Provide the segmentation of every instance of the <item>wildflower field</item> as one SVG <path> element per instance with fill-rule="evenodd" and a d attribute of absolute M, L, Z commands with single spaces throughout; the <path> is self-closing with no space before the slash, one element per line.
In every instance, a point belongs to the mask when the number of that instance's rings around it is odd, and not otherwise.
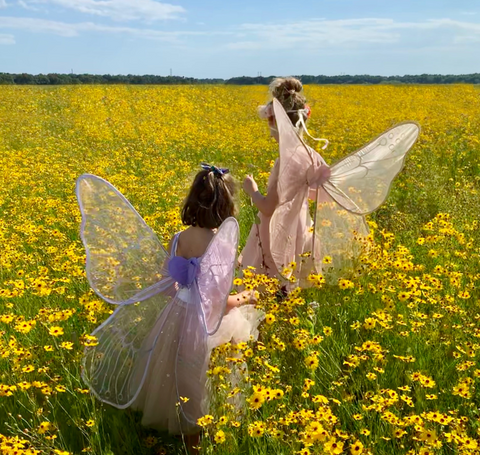
<path fill-rule="evenodd" d="M 317 275 L 311 287 L 282 296 L 275 281 L 249 273 L 236 279 L 235 285 L 256 288 L 267 316 L 260 328 L 259 341 L 217 348 L 212 357 L 210 380 L 215 392 L 210 413 L 200 420 L 203 430 L 201 453 L 225 455 L 248 454 L 480 454 L 480 89 L 467 85 L 450 86 L 306 86 L 305 91 L 313 112 L 309 127 L 313 136 L 329 138 L 330 146 L 321 154 L 332 164 L 397 122 L 415 119 L 423 130 L 385 204 L 368 218 L 375 245 L 364 259 L 364 274 L 328 285 Z M 172 454 L 184 452 L 181 440 L 141 428 L 139 413 L 115 410 L 96 401 L 79 378 L 83 348 L 96 342 L 89 335 L 113 310 L 91 292 L 84 274 L 85 253 L 79 237 L 80 215 L 74 193 L 75 179 L 84 172 L 96 174 L 115 184 L 165 242 L 180 228 L 179 207 L 201 160 L 228 167 L 241 182 L 245 173 L 253 173 L 264 190 L 277 148 L 255 108 L 266 101 L 266 87 L 133 86 L 3 87 L 0 92 L 0 454 Z M 239 220 L 243 243 L 256 216 L 250 201 L 242 194 Z"/>

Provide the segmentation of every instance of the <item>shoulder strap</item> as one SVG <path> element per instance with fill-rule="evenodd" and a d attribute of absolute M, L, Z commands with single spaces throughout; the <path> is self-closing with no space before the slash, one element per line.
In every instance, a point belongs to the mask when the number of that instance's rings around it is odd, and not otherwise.
<path fill-rule="evenodd" d="M 171 251 L 171 256 L 176 256 L 177 249 L 180 232 L 179 232 L 174 235 Z"/>

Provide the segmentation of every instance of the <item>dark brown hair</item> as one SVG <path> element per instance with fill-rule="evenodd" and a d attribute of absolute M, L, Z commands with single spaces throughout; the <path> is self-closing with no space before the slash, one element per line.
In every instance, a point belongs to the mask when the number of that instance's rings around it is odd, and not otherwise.
<path fill-rule="evenodd" d="M 303 88 L 302 84 L 298 79 L 291 77 L 286 78 L 275 78 L 271 83 L 269 87 L 272 97 L 276 98 L 282 105 L 287 113 L 288 116 L 294 125 L 296 125 L 299 119 L 299 112 L 287 112 L 291 110 L 297 110 L 305 108 L 306 103 L 306 99 L 302 92 Z M 307 121 L 307 116 L 304 114 L 304 120 Z"/>
<path fill-rule="evenodd" d="M 193 183 L 182 209 L 181 218 L 184 225 L 195 226 L 212 229 L 219 227 L 226 218 L 236 215 L 236 206 L 235 199 L 237 190 L 235 181 L 230 174 L 221 175 L 211 170 L 202 170 L 196 175 Z"/>

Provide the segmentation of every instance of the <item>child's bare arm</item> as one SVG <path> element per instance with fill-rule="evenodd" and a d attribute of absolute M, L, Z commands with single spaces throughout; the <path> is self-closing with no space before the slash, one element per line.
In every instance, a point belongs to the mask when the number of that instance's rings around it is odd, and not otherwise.
<path fill-rule="evenodd" d="M 262 213 L 266 216 L 272 216 L 278 204 L 278 195 L 276 191 L 270 191 L 264 196 L 258 191 L 258 186 L 253 177 L 250 175 L 245 178 L 243 187 L 246 193 L 251 197 L 253 202 L 259 210 Z"/>

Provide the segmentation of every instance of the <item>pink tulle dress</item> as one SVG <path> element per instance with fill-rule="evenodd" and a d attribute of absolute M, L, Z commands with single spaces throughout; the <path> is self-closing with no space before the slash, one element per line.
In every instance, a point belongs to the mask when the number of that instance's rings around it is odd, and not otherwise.
<path fill-rule="evenodd" d="M 277 191 L 278 203 L 271 218 L 259 214 L 260 224 L 253 226 L 240 259 L 243 268 L 253 265 L 259 273 L 277 276 L 292 262 L 297 262 L 296 276 L 301 278 L 306 276 L 310 270 L 323 274 L 328 281 L 333 283 L 343 276 L 348 276 L 359 271 L 361 255 L 369 249 L 369 230 L 364 216 L 375 210 L 385 201 L 393 180 L 403 167 L 406 155 L 417 139 L 420 131 L 419 126 L 412 122 L 402 123 L 386 131 L 366 145 L 329 168 L 322 157 L 305 143 L 298 134 L 284 109 L 276 98 L 272 101 L 279 139 L 279 157 L 269 179 L 268 192 Z M 308 198 L 316 201 L 315 216 L 315 226 L 311 230 L 312 223 L 308 208 Z M 299 273 L 299 255 L 305 252 L 311 252 L 310 258 Z"/>
<path fill-rule="evenodd" d="M 267 216 L 259 211 L 258 216 L 260 223 L 254 224 L 251 229 L 245 245 L 239 257 L 239 262 L 242 268 L 246 268 L 250 266 L 255 268 L 255 273 L 264 274 L 271 277 L 278 277 L 279 271 L 272 255 L 272 251 L 270 243 L 271 235 L 271 224 L 272 216 Z M 297 201 L 298 209 L 295 213 L 291 213 L 290 220 L 286 220 L 288 223 L 296 226 L 294 239 L 289 239 L 289 242 L 294 244 L 293 253 L 296 260 L 300 255 L 311 248 L 312 234 L 310 230 L 313 224 L 309 212 L 308 199 L 305 199 L 300 205 Z M 280 160 L 277 158 L 270 174 L 267 187 L 267 194 L 274 192 L 278 194 L 278 184 L 280 165 Z M 277 250 L 281 249 L 281 244 L 275 249 Z M 317 155 L 321 158 L 314 150 L 311 151 Z M 284 268 L 289 264 L 283 264 Z"/>

